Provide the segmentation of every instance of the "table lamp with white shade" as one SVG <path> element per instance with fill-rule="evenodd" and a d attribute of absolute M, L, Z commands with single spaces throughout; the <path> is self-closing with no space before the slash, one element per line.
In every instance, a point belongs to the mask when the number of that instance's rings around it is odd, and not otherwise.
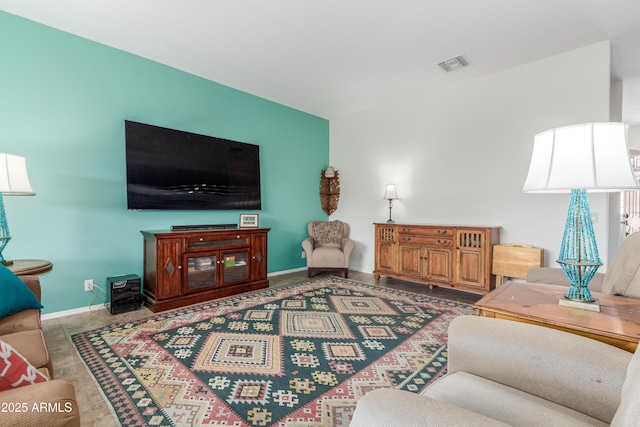
<path fill-rule="evenodd" d="M 383 199 L 388 200 L 389 204 L 389 218 L 387 221 L 387 223 L 391 224 L 395 222 L 392 219 L 391 213 L 393 204 L 392 203 L 393 200 L 397 200 L 399 198 L 398 197 L 395 184 L 387 184 L 385 191 L 385 193 Z"/>
<path fill-rule="evenodd" d="M 4 206 L 3 195 L 35 195 L 32 189 L 27 173 L 25 157 L 4 153 L 0 153 L 0 263 L 7 265 L 11 265 L 13 261 L 7 261 L 2 254 L 2 252 L 11 238 L 9 230 Z"/>
<path fill-rule="evenodd" d="M 569 207 L 558 262 L 571 284 L 564 298 L 560 298 L 560 304 L 599 312 L 599 303 L 592 297 L 588 284 L 601 264 L 599 256 L 586 192 L 615 192 L 640 189 L 631 167 L 628 151 L 627 138 L 628 126 L 622 123 L 605 122 L 580 124 L 553 129 L 535 135 L 533 151 L 529 170 L 523 191 L 534 193 L 570 193 Z"/>

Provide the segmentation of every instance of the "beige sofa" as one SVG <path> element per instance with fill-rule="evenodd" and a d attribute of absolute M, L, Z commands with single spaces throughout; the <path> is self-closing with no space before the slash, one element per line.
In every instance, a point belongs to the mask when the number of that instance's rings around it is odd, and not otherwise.
<path fill-rule="evenodd" d="M 544 327 L 498 319 L 473 316 L 462 316 L 453 320 L 449 329 L 448 355 L 449 361 L 447 374 L 430 385 L 422 395 L 391 389 L 372 390 L 359 400 L 350 427 L 397 426 L 536 426 L 562 427 L 597 426 L 637 427 L 640 423 L 640 352 L 633 354 L 612 346 L 577 335 Z"/>
<path fill-rule="evenodd" d="M 4 405 L 0 410 L 0 427 L 17 426 L 42 426 L 51 427 L 80 425 L 79 412 L 73 384 L 69 381 L 62 379 L 53 379 L 53 366 L 41 326 L 40 309 L 26 309 L 0 319 L 0 340 L 6 342 L 25 358 L 28 362 L 39 370 L 49 381 L 15 388 L 0 392 L 0 402 Z M 41 290 L 38 276 L 21 276 L 20 278 L 36 296 L 40 301 L 41 295 Z"/>

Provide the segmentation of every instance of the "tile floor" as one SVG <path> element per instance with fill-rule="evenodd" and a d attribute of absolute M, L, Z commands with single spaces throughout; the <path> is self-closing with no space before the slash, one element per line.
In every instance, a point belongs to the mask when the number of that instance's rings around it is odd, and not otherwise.
<path fill-rule="evenodd" d="M 123 323 L 149 317 L 155 315 L 151 311 L 144 307 L 135 311 L 113 315 L 106 309 L 97 309 L 93 312 L 53 319 L 43 321 L 43 328 L 54 365 L 54 374 L 56 378 L 65 378 L 74 382 L 77 399 L 81 413 L 82 426 L 100 426 L 108 427 L 120 425 L 112 414 L 99 389 L 83 364 L 70 339 L 74 334 L 91 330 L 115 323 Z M 379 285 L 448 299 L 471 304 L 477 301 L 482 296 L 446 288 L 437 288 L 431 289 L 426 285 L 397 280 L 383 277 L 380 281 Z M 270 277 L 270 288 L 293 283 L 307 279 L 307 271 L 302 271 L 288 274 Z M 373 274 L 350 272 L 350 278 L 362 282 L 374 284 Z"/>

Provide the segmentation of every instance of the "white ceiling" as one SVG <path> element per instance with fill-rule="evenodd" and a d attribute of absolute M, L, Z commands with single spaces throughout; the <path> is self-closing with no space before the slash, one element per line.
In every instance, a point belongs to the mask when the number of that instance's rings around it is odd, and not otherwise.
<path fill-rule="evenodd" d="M 605 40 L 613 40 L 613 79 L 624 81 L 624 120 L 632 125 L 640 121 L 640 0 L 269 0 L 0 0 L 0 9 L 176 68 L 316 115 L 330 119 L 412 93 L 420 93 Z M 436 64 L 462 53 L 469 57 L 472 67 L 445 74 Z"/>

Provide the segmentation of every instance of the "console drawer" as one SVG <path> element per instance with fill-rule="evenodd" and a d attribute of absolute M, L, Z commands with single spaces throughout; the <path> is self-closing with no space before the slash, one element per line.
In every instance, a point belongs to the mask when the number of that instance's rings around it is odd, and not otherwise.
<path fill-rule="evenodd" d="M 400 235 L 399 242 L 420 245 L 434 246 L 443 247 L 453 247 L 453 238 L 442 238 L 426 236 L 414 235 Z"/>
<path fill-rule="evenodd" d="M 446 237 L 453 238 L 454 234 L 454 228 L 444 227 L 425 227 L 399 226 L 399 234 L 401 235 L 405 234 L 427 236 L 442 237 Z"/>
<path fill-rule="evenodd" d="M 186 251 L 189 252 L 213 249 L 223 246 L 226 248 L 235 247 L 247 247 L 250 243 L 250 235 L 243 233 L 236 233 L 232 234 L 228 234 L 223 236 L 214 236 L 216 235 L 208 236 L 206 235 L 198 237 L 188 238 L 186 240 Z"/>

